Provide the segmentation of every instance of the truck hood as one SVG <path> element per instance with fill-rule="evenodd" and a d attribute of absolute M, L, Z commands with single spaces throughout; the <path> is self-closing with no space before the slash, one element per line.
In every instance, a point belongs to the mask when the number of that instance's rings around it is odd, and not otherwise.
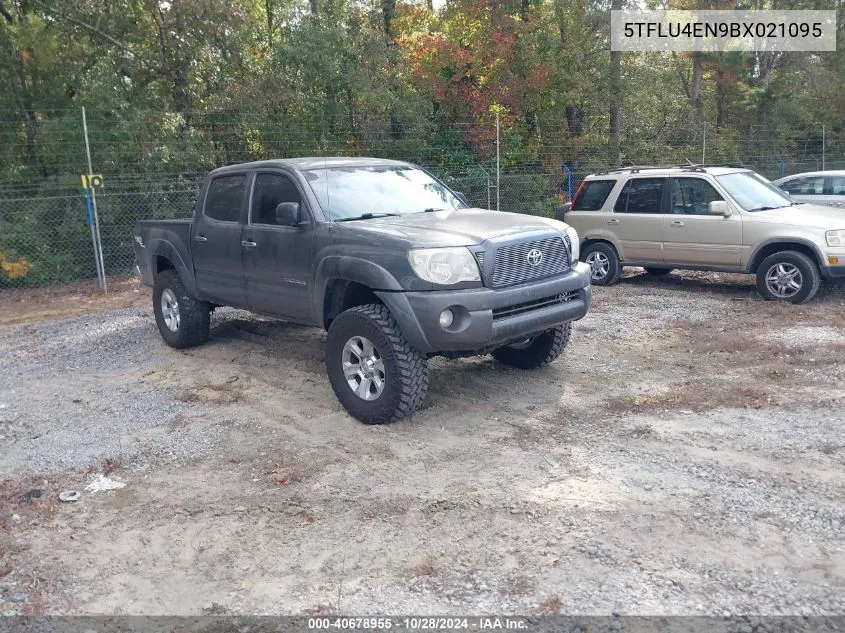
<path fill-rule="evenodd" d="M 804 227 L 810 227 L 830 230 L 845 229 L 845 209 L 827 206 L 807 204 L 799 204 L 794 206 L 764 211 L 758 211 L 748 214 L 756 221 L 789 224 Z"/>
<path fill-rule="evenodd" d="M 388 236 L 404 240 L 415 246 L 472 246 L 494 238 L 521 233 L 564 231 L 567 225 L 554 219 L 535 216 L 473 208 L 412 214 L 403 216 L 379 218 L 349 222 L 342 225 L 346 228 L 351 228 L 357 231 Z"/>

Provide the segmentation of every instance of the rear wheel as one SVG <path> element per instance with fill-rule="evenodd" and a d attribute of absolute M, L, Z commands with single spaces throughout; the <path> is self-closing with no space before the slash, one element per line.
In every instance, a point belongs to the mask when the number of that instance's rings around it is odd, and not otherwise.
<path fill-rule="evenodd" d="M 566 323 L 531 338 L 513 342 L 506 346 L 496 349 L 493 353 L 493 357 L 501 363 L 521 369 L 534 369 L 550 363 L 559 357 L 565 349 L 571 337 L 571 323 Z"/>
<path fill-rule="evenodd" d="M 615 248 L 610 244 L 603 242 L 597 242 L 587 245 L 580 257 L 591 267 L 591 283 L 595 285 L 610 285 L 618 281 L 621 274 L 622 266 Z"/>
<path fill-rule="evenodd" d="M 369 304 L 346 310 L 332 321 L 326 340 L 326 359 L 327 371 L 333 390 L 343 406 L 354 417 L 367 424 L 381 424 L 395 421 L 408 416 L 419 407 L 426 395 L 428 384 L 428 365 L 425 357 L 408 343 L 389 311 L 383 304 Z"/>
<path fill-rule="evenodd" d="M 155 317 L 161 336 L 169 346 L 176 348 L 187 348 L 205 343 L 209 337 L 211 305 L 206 302 L 197 300 L 189 294 L 176 271 L 171 269 L 163 271 L 156 276 L 153 291 L 153 303 Z"/>
<path fill-rule="evenodd" d="M 806 254 L 796 251 L 784 251 L 767 256 L 761 263 L 757 271 L 757 285 L 758 291 L 764 299 L 784 301 L 796 304 L 803 303 L 813 298 L 817 292 L 821 282 L 819 270 L 814 262 Z"/>
<path fill-rule="evenodd" d="M 650 275 L 655 276 L 661 276 L 666 275 L 672 272 L 672 269 L 668 268 L 650 267 L 645 267 L 645 271 Z"/>

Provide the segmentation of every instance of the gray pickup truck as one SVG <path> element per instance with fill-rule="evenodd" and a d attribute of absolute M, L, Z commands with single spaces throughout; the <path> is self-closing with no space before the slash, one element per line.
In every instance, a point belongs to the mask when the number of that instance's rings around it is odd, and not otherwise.
<path fill-rule="evenodd" d="M 463 197 L 424 170 L 410 163 L 368 158 L 299 158 L 234 165 L 212 170 L 200 191 L 193 219 L 140 221 L 135 230 L 136 271 L 153 290 L 154 313 L 159 330 L 168 346 L 183 348 L 202 344 L 209 338 L 210 312 L 218 306 L 232 306 L 326 329 L 326 369 L 335 394 L 350 414 L 368 424 L 391 422 L 410 415 L 424 400 L 428 383 L 428 358 L 437 355 L 456 357 L 490 353 L 503 364 L 525 369 L 537 368 L 558 358 L 569 341 L 572 321 L 584 317 L 591 302 L 590 267 L 578 261 L 579 239 L 573 228 L 553 219 L 470 208 Z"/>

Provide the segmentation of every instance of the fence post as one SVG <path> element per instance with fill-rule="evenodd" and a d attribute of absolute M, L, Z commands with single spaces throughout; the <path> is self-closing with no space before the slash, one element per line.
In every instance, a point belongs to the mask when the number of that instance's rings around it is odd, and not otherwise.
<path fill-rule="evenodd" d="M 823 172 L 825 169 L 825 125 L 822 125 L 822 166 L 821 168 Z"/>
<path fill-rule="evenodd" d="M 497 107 L 496 114 L 496 210 L 500 211 L 500 114 Z"/>
<path fill-rule="evenodd" d="M 562 167 L 565 171 L 567 175 L 567 201 L 570 202 L 572 201 L 572 172 L 566 162 L 562 162 Z"/>
<path fill-rule="evenodd" d="M 702 156 L 702 164 L 706 164 L 706 134 L 707 124 L 706 120 L 703 124 L 703 133 Z"/>
<path fill-rule="evenodd" d="M 107 284 L 105 275 L 104 262 L 102 252 L 102 246 L 98 218 L 95 192 L 93 185 L 86 190 L 86 200 L 93 208 L 92 240 L 96 236 L 94 247 L 95 257 L 97 265 L 99 283 L 102 289 L 107 293 Z M 84 132 L 89 176 L 93 173 L 89 142 L 85 107 L 83 105 L 82 110 L 83 128 Z M 90 190 L 90 200 L 88 197 L 87 191 Z"/>

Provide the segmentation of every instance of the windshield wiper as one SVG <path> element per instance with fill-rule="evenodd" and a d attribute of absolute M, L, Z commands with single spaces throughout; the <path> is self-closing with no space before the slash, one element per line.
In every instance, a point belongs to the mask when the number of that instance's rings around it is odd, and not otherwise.
<path fill-rule="evenodd" d="M 450 209 L 444 208 L 427 208 L 423 210 L 423 213 L 428 213 L 442 211 L 447 211 Z"/>
<path fill-rule="evenodd" d="M 783 207 L 769 206 L 760 206 L 762 207 L 758 207 L 747 210 L 750 212 L 762 211 L 778 209 Z"/>
<path fill-rule="evenodd" d="M 344 222 L 351 221 L 384 217 L 393 217 L 398 216 L 401 214 L 393 213 L 365 213 L 359 216 L 340 218 L 333 220 L 336 222 Z"/>

